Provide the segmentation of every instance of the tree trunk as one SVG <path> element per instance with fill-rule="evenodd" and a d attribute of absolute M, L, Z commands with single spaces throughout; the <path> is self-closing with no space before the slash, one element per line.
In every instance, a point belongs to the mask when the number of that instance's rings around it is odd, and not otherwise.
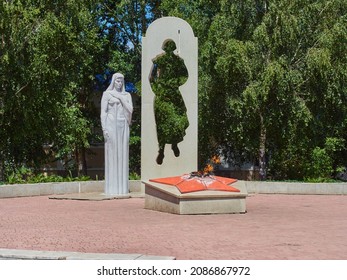
<path fill-rule="evenodd" d="M 79 177 L 82 176 L 86 176 L 87 174 L 87 168 L 86 155 L 86 151 L 84 147 L 83 147 L 79 149 L 76 149 L 75 155 L 77 163 L 77 174 Z"/>
<path fill-rule="evenodd" d="M 260 114 L 260 133 L 259 152 L 259 171 L 260 179 L 262 180 L 266 180 L 266 175 L 267 177 L 266 170 L 266 128 L 264 124 L 264 119 L 262 114 Z"/>
<path fill-rule="evenodd" d="M 3 163 L 4 162 L 0 161 L 0 182 L 3 181 L 4 181 Z"/>

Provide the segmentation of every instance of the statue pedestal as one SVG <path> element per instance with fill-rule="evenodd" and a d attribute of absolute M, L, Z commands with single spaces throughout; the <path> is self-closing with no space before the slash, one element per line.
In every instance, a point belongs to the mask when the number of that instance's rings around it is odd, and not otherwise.
<path fill-rule="evenodd" d="M 239 214 L 246 213 L 246 201 L 247 193 L 245 189 L 239 188 L 238 184 L 233 184 L 235 187 L 240 189 L 240 192 L 214 191 L 206 190 L 182 194 L 175 186 L 170 186 L 154 182 L 144 181 L 145 187 L 145 209 L 147 209 L 176 214 Z"/>
<path fill-rule="evenodd" d="M 102 193 L 69 193 L 71 194 L 55 195 L 48 197 L 51 199 L 70 200 L 79 200 L 98 201 L 108 200 L 121 199 L 127 199 L 131 197 L 131 195 L 130 194 L 118 195 L 109 195 Z"/>

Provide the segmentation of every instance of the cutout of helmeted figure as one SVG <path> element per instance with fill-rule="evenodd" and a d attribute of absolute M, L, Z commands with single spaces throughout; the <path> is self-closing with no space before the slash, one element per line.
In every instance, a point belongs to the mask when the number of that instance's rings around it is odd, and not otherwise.
<path fill-rule="evenodd" d="M 153 62 L 152 72 L 150 78 L 150 84 L 155 95 L 154 102 L 154 110 L 159 148 L 158 155 L 156 159 L 157 164 L 161 165 L 163 162 L 165 145 L 170 143 L 174 154 L 177 157 L 181 154 L 177 144 L 182 141 L 186 133 L 189 123 L 187 115 L 187 110 L 182 96 L 180 92 L 179 87 L 187 81 L 188 77 L 188 71 L 182 58 L 175 54 L 176 44 L 171 40 L 169 40 L 165 42 L 162 49 L 166 52 L 165 53 L 154 59 Z"/>
<path fill-rule="evenodd" d="M 112 76 L 111 84 L 103 94 L 101 102 L 101 121 L 105 143 L 105 195 L 127 195 L 129 191 L 129 145 L 130 127 L 133 109 L 131 94 L 125 91 L 124 75 L 117 73 Z"/>

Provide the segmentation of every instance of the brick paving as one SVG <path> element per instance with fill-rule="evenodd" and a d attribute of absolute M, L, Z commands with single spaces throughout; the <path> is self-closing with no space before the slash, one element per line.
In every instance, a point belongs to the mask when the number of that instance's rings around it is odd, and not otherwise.
<path fill-rule="evenodd" d="M 52 200 L 46 196 L 4 199 L 0 199 L 0 248 L 57 251 L 73 251 L 87 253 L 116 253 L 173 256 L 179 259 L 242 259 L 246 260 L 271 259 L 312 259 L 316 260 L 337 259 L 347 260 L 347 196 L 323 195 L 264 195 L 258 194 L 247 197 L 247 214 L 215 215 L 176 215 L 144 209 L 144 198 L 136 198 L 117 200 L 94 201 Z"/>

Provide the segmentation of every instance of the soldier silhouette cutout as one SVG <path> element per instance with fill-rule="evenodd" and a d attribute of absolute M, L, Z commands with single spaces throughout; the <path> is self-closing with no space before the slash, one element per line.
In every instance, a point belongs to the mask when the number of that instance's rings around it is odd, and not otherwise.
<path fill-rule="evenodd" d="M 175 54 L 176 44 L 171 40 L 169 40 L 164 42 L 162 49 L 166 52 L 153 60 L 153 65 L 150 77 L 150 81 L 151 87 L 155 95 L 154 102 L 154 110 L 158 142 L 159 148 L 158 155 L 156 159 L 157 164 L 161 165 L 165 156 L 164 153 L 165 145 L 170 144 L 175 156 L 179 158 L 180 152 L 178 145 L 183 139 L 186 133 L 189 123 L 187 115 L 187 110 L 182 96 L 179 87 L 187 81 L 188 77 L 188 72 L 183 59 Z"/>

